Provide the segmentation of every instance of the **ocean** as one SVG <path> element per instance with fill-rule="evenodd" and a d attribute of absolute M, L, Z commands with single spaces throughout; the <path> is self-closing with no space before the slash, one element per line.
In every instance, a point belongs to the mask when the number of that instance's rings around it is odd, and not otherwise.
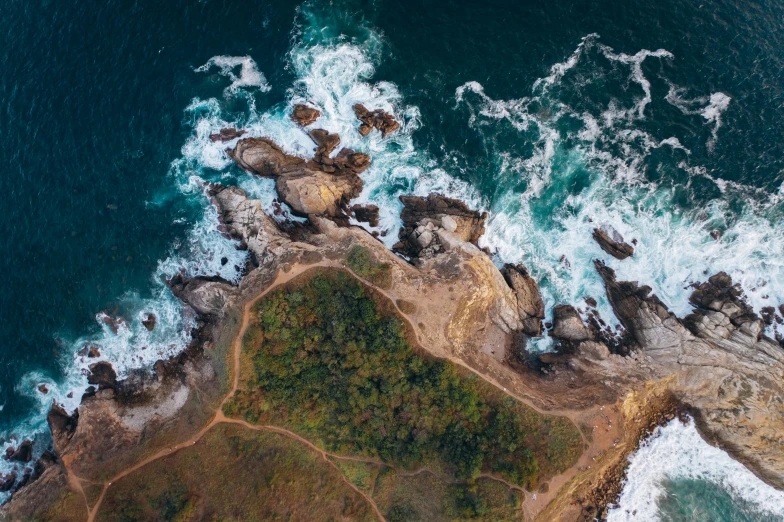
<path fill-rule="evenodd" d="M 757 3 L 680 1 L 644 2 L 437 2 L 334 0 L 330 2 L 109 1 L 94 5 L 12 0 L 4 8 L 0 50 L 0 192 L 4 198 L 0 246 L 0 450 L 31 437 L 38 453 L 49 444 L 45 416 L 53 400 L 75 409 L 86 384 L 84 346 L 96 346 L 122 376 L 184 348 L 194 323 L 162 281 L 179 271 L 238 279 L 246 255 L 217 231 L 217 215 L 200 188 L 202 180 L 238 185 L 271 207 L 274 185 L 239 171 L 208 135 L 227 125 L 272 138 L 292 154 L 309 155 L 314 145 L 288 118 L 293 103 L 308 102 L 323 110 L 322 127 L 340 134 L 343 145 L 367 152 L 373 159 L 360 200 L 381 206 L 380 230 L 389 244 L 396 240 L 400 194 L 441 192 L 491 213 L 483 241 L 499 262 L 523 262 L 538 280 L 548 309 L 594 296 L 604 319 L 614 318 L 591 260 L 601 257 L 624 279 L 646 283 L 678 315 L 689 313 L 689 286 L 722 269 L 743 285 L 755 310 L 784 303 L 784 83 L 784 5 L 769 0 Z M 632 457 L 628 482 L 612 520 L 784 520 L 784 494 L 769 488 L 722 452 L 704 443 L 692 426 L 673 421 Z M 360 140 L 352 108 L 356 102 L 393 112 L 403 127 L 383 141 L 377 133 Z M 619 263 L 602 252 L 590 236 L 596 224 L 609 225 L 636 244 L 634 257 Z M 674 465 L 650 466 L 656 454 L 677 455 Z M 150 312 L 158 319 L 151 333 L 140 323 Z M 534 350 L 552 349 L 547 337 L 532 344 Z M 11 465 L 0 459 L 0 473 Z"/>

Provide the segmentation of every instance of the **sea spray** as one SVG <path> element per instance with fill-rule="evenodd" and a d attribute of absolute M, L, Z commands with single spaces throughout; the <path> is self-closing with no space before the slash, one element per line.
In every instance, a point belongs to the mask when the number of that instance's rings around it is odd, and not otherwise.
<path fill-rule="evenodd" d="M 640 448 L 629 457 L 626 482 L 617 507 L 609 509 L 608 522 L 657 522 L 669 519 L 661 513 L 660 504 L 668 499 L 672 500 L 679 495 L 678 485 L 690 481 L 708 482 L 719 487 L 718 491 L 726 492 L 736 508 L 731 520 L 781 521 L 784 517 L 784 493 L 760 481 L 753 473 L 720 449 L 710 445 L 701 438 L 693 422 L 684 423 L 675 419 L 663 427 L 658 427 L 651 436 L 642 442 Z M 724 506 L 724 510 L 711 513 L 711 501 L 723 500 L 717 495 L 713 498 L 702 498 L 699 503 L 685 505 L 695 520 L 718 520 L 713 517 L 728 517 L 732 511 L 729 506 Z M 681 502 L 689 502 L 685 495 Z"/>

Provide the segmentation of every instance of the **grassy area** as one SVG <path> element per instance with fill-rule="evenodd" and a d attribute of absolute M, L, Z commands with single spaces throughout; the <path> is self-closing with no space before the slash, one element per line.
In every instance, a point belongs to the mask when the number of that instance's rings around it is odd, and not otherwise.
<path fill-rule="evenodd" d="M 406 340 L 400 319 L 390 313 L 383 313 L 364 287 L 347 274 L 327 272 L 271 293 L 254 306 L 253 320 L 244 337 L 240 392 L 225 406 L 226 415 L 242 417 L 252 423 L 271 423 L 288 427 L 335 453 L 368 455 L 402 468 L 417 468 L 425 461 L 440 460 L 449 466 L 457 480 L 473 479 L 483 472 L 496 473 L 512 483 L 531 488 L 574 463 L 583 447 L 577 428 L 565 418 L 542 415 L 512 399 L 474 375 L 459 371 L 454 364 L 416 354 Z"/>
<path fill-rule="evenodd" d="M 117 482 L 108 491 L 96 520 L 106 522 L 169 521 L 174 522 L 197 521 L 229 521 L 246 522 L 276 520 L 351 521 L 377 520 L 369 504 L 343 481 L 339 471 L 299 443 L 281 435 L 267 432 L 256 432 L 232 425 L 218 425 L 205 435 L 196 445 L 154 462 Z"/>
<path fill-rule="evenodd" d="M 355 274 L 381 288 L 387 289 L 391 287 L 391 268 L 389 264 L 377 262 L 372 252 L 366 247 L 359 245 L 354 245 L 349 251 L 347 258 L 347 264 Z"/>

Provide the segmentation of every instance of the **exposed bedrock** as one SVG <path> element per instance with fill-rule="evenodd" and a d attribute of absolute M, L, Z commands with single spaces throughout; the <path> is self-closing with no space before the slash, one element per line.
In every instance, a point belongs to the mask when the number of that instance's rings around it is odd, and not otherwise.
<path fill-rule="evenodd" d="M 312 131 L 316 136 L 319 161 L 315 159 L 310 161 L 287 154 L 271 141 L 265 138 L 247 138 L 239 141 L 234 149 L 227 151 L 240 167 L 254 174 L 275 179 L 278 194 L 294 211 L 303 215 L 322 215 L 334 217 L 342 214 L 341 207 L 360 194 L 364 183 L 358 175 L 371 165 L 368 155 L 344 148 L 340 150 L 334 158 L 330 158 L 327 151 L 337 145 L 329 133 Z"/>
<path fill-rule="evenodd" d="M 571 343 L 579 343 L 586 341 L 594 340 L 594 335 L 585 325 L 577 310 L 572 305 L 557 305 L 553 311 L 553 327 L 551 335 L 557 339 Z"/>
<path fill-rule="evenodd" d="M 537 283 L 528 273 L 527 269 L 521 264 L 516 265 L 506 264 L 501 271 L 504 278 L 515 294 L 518 315 L 522 324 L 522 329 L 525 334 L 535 337 L 542 335 L 542 319 L 544 319 L 545 307 Z"/>
<path fill-rule="evenodd" d="M 362 123 L 357 131 L 364 137 L 368 135 L 374 129 L 378 129 L 382 134 L 383 139 L 390 133 L 398 129 L 400 125 L 391 114 L 379 109 L 371 111 L 360 104 L 355 104 L 353 108 L 355 115 Z"/>
<path fill-rule="evenodd" d="M 780 487 L 784 486 L 784 390 L 784 351 L 773 341 L 763 335 L 763 324 L 743 300 L 742 291 L 725 273 L 717 274 L 696 289 L 691 298 L 696 307 L 693 314 L 681 321 L 646 287 L 633 282 L 617 281 L 613 270 L 597 261 L 596 266 L 605 283 L 608 297 L 617 316 L 634 339 L 638 348 L 628 357 L 599 353 L 594 346 L 581 343 L 577 354 L 568 359 L 572 368 L 585 370 L 587 378 L 614 382 L 620 391 L 637 382 L 667 378 L 671 390 L 679 400 L 694 408 L 703 432 L 715 438 L 772 483 Z"/>
<path fill-rule="evenodd" d="M 595 228 L 593 232 L 593 238 L 605 252 L 620 260 L 625 259 L 633 255 L 634 251 L 633 247 L 624 241 L 621 235 L 611 227 L 602 227 L 600 228 Z"/>

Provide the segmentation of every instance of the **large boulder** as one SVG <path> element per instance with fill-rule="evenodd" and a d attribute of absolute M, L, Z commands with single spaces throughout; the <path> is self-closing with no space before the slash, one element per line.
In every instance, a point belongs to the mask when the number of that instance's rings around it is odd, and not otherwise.
<path fill-rule="evenodd" d="M 217 276 L 198 276 L 190 278 L 178 274 L 166 282 L 173 294 L 193 309 L 201 316 L 209 320 L 214 320 L 221 317 L 225 306 L 231 298 L 237 295 L 237 290 L 227 281 Z"/>
<path fill-rule="evenodd" d="M 292 120 L 303 127 L 307 127 L 316 121 L 321 115 L 320 111 L 303 104 L 296 104 L 293 109 L 291 116 Z"/>
<path fill-rule="evenodd" d="M 99 388 L 114 388 L 117 384 L 117 375 L 111 363 L 104 361 L 100 361 L 89 366 L 88 383 L 90 384 L 99 386 Z"/>
<path fill-rule="evenodd" d="M 16 449 L 8 449 L 11 451 L 7 451 L 6 458 L 7 460 L 25 463 L 32 461 L 32 452 L 33 448 L 32 441 L 28 440 L 24 440 Z"/>
<path fill-rule="evenodd" d="M 591 331 L 585 325 L 576 309 L 570 305 L 559 305 L 554 308 L 553 315 L 553 323 L 552 336 L 560 340 L 572 343 L 578 343 L 585 341 L 593 340 L 594 337 Z"/>
<path fill-rule="evenodd" d="M 248 133 L 244 130 L 238 130 L 233 127 L 229 128 L 225 128 L 221 129 L 219 133 L 210 134 L 211 141 L 216 142 L 220 141 L 220 142 L 224 143 L 240 137 Z"/>
<path fill-rule="evenodd" d="M 595 228 L 593 232 L 593 238 L 605 252 L 620 260 L 626 259 L 634 254 L 634 247 L 624 242 L 623 237 L 611 227 L 603 227 L 601 228 Z"/>

